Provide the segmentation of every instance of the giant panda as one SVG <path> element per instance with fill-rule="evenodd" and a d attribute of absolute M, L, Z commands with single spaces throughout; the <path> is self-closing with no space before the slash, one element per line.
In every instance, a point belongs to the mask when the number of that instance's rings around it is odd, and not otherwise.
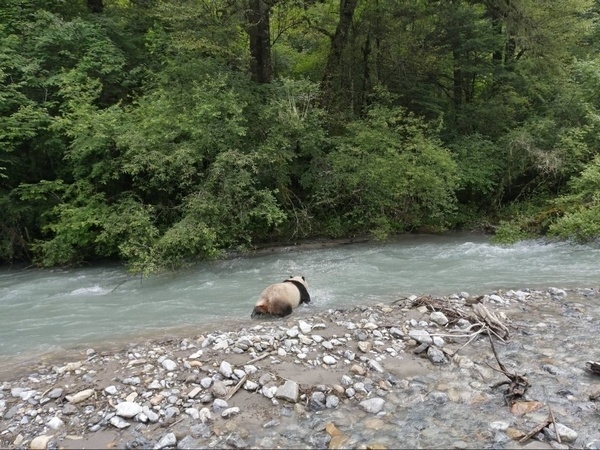
<path fill-rule="evenodd" d="M 283 317 L 291 314 L 293 309 L 303 303 L 309 303 L 311 299 L 308 290 L 308 285 L 304 276 L 294 276 L 279 283 L 273 284 L 267 287 L 260 295 L 251 315 L 252 318 L 262 315 L 269 315 Z"/>

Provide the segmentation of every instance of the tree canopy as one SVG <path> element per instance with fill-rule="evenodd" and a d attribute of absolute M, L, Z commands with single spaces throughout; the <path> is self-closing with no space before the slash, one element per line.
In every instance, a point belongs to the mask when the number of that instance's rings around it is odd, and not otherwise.
<path fill-rule="evenodd" d="M 5 0 L 0 8 L 0 262 L 30 261 L 45 267 L 109 258 L 124 260 L 133 271 L 146 274 L 180 266 L 195 259 L 216 257 L 228 249 L 247 249 L 258 243 L 314 237 L 385 236 L 400 232 L 445 230 L 502 223 L 498 236 L 507 239 L 541 234 L 588 243 L 600 237 L 600 102 L 599 3 L 592 0 L 90 0 Z"/>

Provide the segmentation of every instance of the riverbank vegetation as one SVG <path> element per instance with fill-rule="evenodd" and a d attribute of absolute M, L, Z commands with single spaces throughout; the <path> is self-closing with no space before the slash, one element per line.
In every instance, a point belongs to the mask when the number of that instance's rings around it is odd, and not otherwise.
<path fill-rule="evenodd" d="M 224 249 L 249 247 L 256 243 L 315 237 L 386 236 L 392 233 L 498 226 L 499 240 L 544 235 L 586 242 L 600 237 L 600 52 L 599 3 L 594 0 L 458 0 L 74 0 L 5 0 L 0 10 L 0 261 L 28 261 L 44 266 L 71 264 L 107 257 L 125 260 L 133 271 L 147 273 L 177 267 L 190 260 L 218 256 Z"/>

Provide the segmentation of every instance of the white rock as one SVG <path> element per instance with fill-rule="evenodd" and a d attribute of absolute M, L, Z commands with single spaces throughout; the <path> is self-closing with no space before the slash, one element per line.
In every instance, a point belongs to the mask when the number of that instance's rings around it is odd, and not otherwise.
<path fill-rule="evenodd" d="M 46 449 L 48 444 L 53 437 L 52 435 L 40 435 L 33 439 L 30 444 L 29 448 L 32 450 L 44 450 Z"/>
<path fill-rule="evenodd" d="M 205 423 L 209 421 L 212 421 L 212 415 L 209 409 L 207 408 L 202 408 L 200 411 L 200 421 L 203 423 Z"/>
<path fill-rule="evenodd" d="M 158 380 L 153 380 L 148 387 L 148 389 L 153 390 L 157 390 L 162 389 L 163 386 L 161 384 Z"/>
<path fill-rule="evenodd" d="M 207 389 L 212 385 L 213 381 L 211 377 L 205 377 L 200 380 L 200 382 L 201 386 L 206 389 Z"/>
<path fill-rule="evenodd" d="M 127 418 L 131 418 L 142 412 L 142 406 L 136 403 L 132 402 L 125 401 L 118 404 L 116 408 L 116 415 L 122 417 Z"/>
<path fill-rule="evenodd" d="M 337 363 L 337 361 L 333 356 L 329 355 L 325 355 L 323 358 L 323 362 L 328 365 L 333 365 Z"/>
<path fill-rule="evenodd" d="M 228 418 L 237 414 L 239 414 L 240 410 L 240 408 L 238 407 L 232 407 L 224 410 L 221 414 L 222 417 L 227 418 Z"/>
<path fill-rule="evenodd" d="M 433 336 L 433 344 L 440 348 L 444 346 L 445 345 L 445 341 L 441 337 L 437 336 Z"/>
<path fill-rule="evenodd" d="M 173 361 L 169 359 L 165 359 L 161 363 L 164 369 L 170 372 L 176 370 L 177 368 L 177 364 Z"/>
<path fill-rule="evenodd" d="M 385 401 L 381 398 L 375 397 L 361 401 L 359 405 L 368 413 L 376 414 L 381 411 L 385 403 Z"/>
<path fill-rule="evenodd" d="M 118 416 L 113 416 L 110 420 L 110 424 L 119 429 L 123 429 L 129 427 L 130 423 Z"/>
<path fill-rule="evenodd" d="M 188 357 L 190 359 L 196 359 L 202 356 L 203 352 L 202 350 L 199 350 L 197 351 Z"/>
<path fill-rule="evenodd" d="M 118 393 L 118 389 L 113 385 L 109 386 L 104 389 L 106 393 L 107 393 L 110 395 L 115 395 Z"/>
<path fill-rule="evenodd" d="M 256 366 L 252 365 L 244 365 L 244 370 L 246 374 L 253 374 L 257 372 L 258 370 L 258 368 Z"/>
<path fill-rule="evenodd" d="M 430 314 L 430 320 L 441 326 L 445 326 L 448 322 L 448 318 L 441 312 L 439 311 L 435 311 Z"/>
<path fill-rule="evenodd" d="M 299 335 L 299 331 L 297 327 L 295 326 L 286 331 L 287 336 L 294 338 L 298 336 Z"/>
<path fill-rule="evenodd" d="M 95 393 L 94 389 L 87 389 L 77 393 L 72 396 L 68 396 L 66 397 L 69 402 L 73 404 L 76 404 L 84 401 L 91 397 Z"/>
<path fill-rule="evenodd" d="M 492 430 L 497 431 L 505 431 L 509 428 L 510 424 L 508 422 L 500 421 L 494 421 L 496 422 L 491 422 L 489 425 Z"/>
<path fill-rule="evenodd" d="M 567 442 L 573 442 L 578 438 L 578 433 L 570 428 L 561 423 L 556 423 L 556 429 L 562 441 Z M 549 435 L 550 435 L 552 439 L 555 439 L 554 427 L 550 426 L 545 429 L 544 432 Z"/>
<path fill-rule="evenodd" d="M 222 340 L 213 347 L 214 350 L 222 350 L 227 349 L 229 345 L 227 341 L 226 340 Z"/>
<path fill-rule="evenodd" d="M 54 417 L 47 422 L 48 427 L 49 427 L 54 430 L 57 430 L 64 426 L 64 422 L 58 417 Z"/>
<path fill-rule="evenodd" d="M 299 324 L 300 331 L 304 334 L 307 334 L 311 332 L 312 330 L 312 325 L 308 324 L 307 322 L 303 320 L 299 320 L 298 324 Z"/>
<path fill-rule="evenodd" d="M 200 417 L 198 409 L 194 408 L 187 408 L 185 411 L 185 413 L 189 415 L 191 418 L 195 420 L 199 420 Z"/>
<path fill-rule="evenodd" d="M 258 389 L 259 385 L 253 381 L 249 380 L 247 380 L 244 385 L 243 388 L 248 391 L 254 391 Z"/>

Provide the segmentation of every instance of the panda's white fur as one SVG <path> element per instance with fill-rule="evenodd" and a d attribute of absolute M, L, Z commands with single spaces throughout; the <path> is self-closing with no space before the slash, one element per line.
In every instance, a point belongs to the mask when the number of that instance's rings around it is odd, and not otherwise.
<path fill-rule="evenodd" d="M 301 304 L 310 302 L 310 296 L 308 293 L 308 285 L 304 276 L 294 276 L 279 283 L 273 284 L 267 287 L 260 295 L 251 315 L 252 318 L 262 315 L 269 315 L 282 317 L 291 314 L 293 309 Z"/>

